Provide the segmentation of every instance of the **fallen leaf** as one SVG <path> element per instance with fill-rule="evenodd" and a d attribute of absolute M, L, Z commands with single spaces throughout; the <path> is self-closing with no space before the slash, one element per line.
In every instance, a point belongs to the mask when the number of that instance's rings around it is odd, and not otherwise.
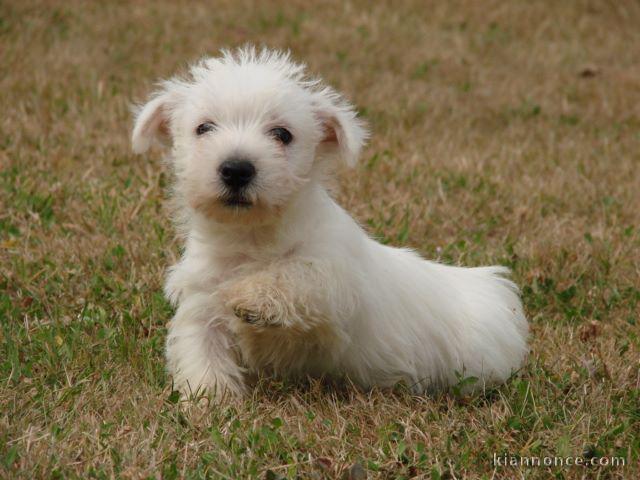
<path fill-rule="evenodd" d="M 582 342 L 587 342 L 599 336 L 600 332 L 600 328 L 599 323 L 595 321 L 592 321 L 582 326 L 579 333 L 579 337 Z"/>
<path fill-rule="evenodd" d="M 363 467 L 359 463 L 355 463 L 347 470 L 346 470 L 342 476 L 342 480 L 365 480 L 367 477 L 366 473 Z"/>
<path fill-rule="evenodd" d="M 590 78 L 594 77 L 600 73 L 600 69 L 597 66 L 593 65 L 586 65 L 580 70 L 579 75 L 580 77 L 585 78 Z"/>

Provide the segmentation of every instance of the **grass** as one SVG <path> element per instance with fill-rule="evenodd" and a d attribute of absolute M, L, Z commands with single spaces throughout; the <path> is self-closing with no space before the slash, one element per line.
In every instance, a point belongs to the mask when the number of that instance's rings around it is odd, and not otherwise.
<path fill-rule="evenodd" d="M 634 478 L 640 474 L 640 173 L 640 67 L 635 46 L 640 43 L 640 6 L 634 2 L 431 2 L 328 2 L 322 7 L 301 2 L 65 2 L 59 4 L 25 1 L 0 4 L 0 106 L 0 478 L 365 478 Z M 372 234 L 388 243 L 413 246 L 427 257 L 464 265 L 503 264 L 512 268 L 531 321 L 531 355 L 520 376 L 498 389 L 472 398 L 453 394 L 416 398 L 405 392 L 360 392 L 350 386 L 313 381 L 300 386 L 264 379 L 250 398 L 208 407 L 179 403 L 163 367 L 164 328 L 172 312 L 160 293 L 164 270 L 180 252 L 164 207 L 168 177 L 158 152 L 140 158 L 129 152 L 130 102 L 142 100 L 158 77 L 169 75 L 200 55 L 249 41 L 288 48 L 358 104 L 374 135 L 356 172 L 341 176 L 339 199 Z M 493 467 L 493 454 L 532 456 L 623 456 L 625 467 Z"/>

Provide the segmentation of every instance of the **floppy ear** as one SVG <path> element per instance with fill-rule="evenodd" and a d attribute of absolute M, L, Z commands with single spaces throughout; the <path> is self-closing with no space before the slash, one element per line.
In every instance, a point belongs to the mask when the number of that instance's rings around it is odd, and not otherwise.
<path fill-rule="evenodd" d="M 149 149 L 154 142 L 161 139 L 167 139 L 170 135 L 170 116 L 172 105 L 173 94 L 166 90 L 156 94 L 144 105 L 136 112 L 132 136 L 132 146 L 135 153 L 142 153 Z"/>
<path fill-rule="evenodd" d="M 351 167 L 355 166 L 362 148 L 368 137 L 368 133 L 365 127 L 364 122 L 357 118 L 357 114 L 353 106 L 331 89 L 327 88 L 317 93 L 316 102 L 316 117 L 321 123 L 324 133 L 321 145 L 329 151 L 337 154 L 347 166 Z"/>

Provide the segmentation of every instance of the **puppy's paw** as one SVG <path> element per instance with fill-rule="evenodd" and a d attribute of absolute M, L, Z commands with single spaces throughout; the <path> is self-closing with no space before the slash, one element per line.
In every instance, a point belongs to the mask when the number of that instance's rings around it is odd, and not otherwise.
<path fill-rule="evenodd" d="M 259 326 L 277 325 L 277 320 L 272 317 L 265 316 L 265 312 L 256 310 L 248 310 L 240 306 L 234 306 L 233 311 L 235 316 L 244 322 L 252 325 Z"/>
<path fill-rule="evenodd" d="M 287 301 L 287 295 L 279 285 L 277 279 L 266 273 L 262 272 L 241 279 L 223 287 L 219 292 L 222 296 L 225 307 L 233 313 L 235 317 L 247 324 L 255 326 L 281 326 L 286 325 L 291 314 L 291 307 Z"/>

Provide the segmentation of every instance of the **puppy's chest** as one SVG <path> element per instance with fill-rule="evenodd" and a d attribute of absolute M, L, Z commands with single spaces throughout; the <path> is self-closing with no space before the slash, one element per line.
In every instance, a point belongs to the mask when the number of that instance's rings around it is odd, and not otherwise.
<path fill-rule="evenodd" d="M 271 252 L 260 254 L 238 253 L 212 256 L 201 262 L 199 269 L 201 274 L 192 278 L 197 282 L 199 277 L 201 280 L 201 286 L 210 289 L 217 289 L 220 285 L 264 272 L 273 271 L 279 265 L 285 262 L 293 261 L 294 255 L 294 250 L 290 249 L 283 252 Z"/>
<path fill-rule="evenodd" d="M 234 338 L 234 342 L 243 364 L 253 371 L 269 372 L 278 375 L 319 374 L 332 370 L 337 361 L 337 347 L 341 341 L 340 333 L 335 331 L 333 324 L 322 317 L 323 313 L 311 307 L 304 294 L 305 270 L 308 266 L 309 260 L 302 261 L 292 248 L 280 254 L 259 256 L 240 253 L 213 258 L 204 277 L 208 279 L 198 288 L 216 293 L 217 308 L 225 312 L 223 316 Z M 256 317 L 268 317 L 268 322 L 260 324 L 252 323 L 241 319 L 234 313 L 234 307 L 249 312 Z M 289 318 L 287 312 L 296 319 Z"/>
<path fill-rule="evenodd" d="M 236 255 L 221 256 L 193 259 L 190 263 L 195 267 L 184 271 L 190 282 L 197 290 L 206 291 L 209 293 L 213 293 L 222 285 L 229 282 L 266 269 L 270 262 L 243 254 L 234 254 Z"/>

